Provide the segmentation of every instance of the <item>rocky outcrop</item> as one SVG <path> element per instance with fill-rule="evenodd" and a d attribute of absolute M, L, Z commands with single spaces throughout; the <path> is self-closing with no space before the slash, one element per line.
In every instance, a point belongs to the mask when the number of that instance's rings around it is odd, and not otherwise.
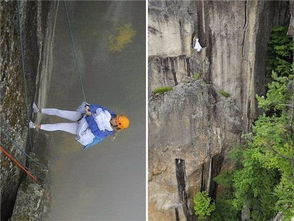
<path fill-rule="evenodd" d="M 187 78 L 199 73 L 209 82 L 220 89 L 225 91 L 232 95 L 236 100 L 242 112 L 244 129 L 248 129 L 250 123 L 256 116 L 255 93 L 264 93 L 267 44 L 272 25 L 288 24 L 289 16 L 288 2 L 272 2 L 254 1 L 234 2 L 212 1 L 187 1 L 183 2 L 171 1 L 149 1 L 149 25 L 148 29 L 149 63 L 149 83 L 150 93 L 155 88 L 165 85 L 176 85 L 177 83 L 184 82 Z M 199 53 L 192 49 L 195 38 L 200 38 L 200 44 L 205 48 Z"/>
<path fill-rule="evenodd" d="M 31 117 L 31 112 L 30 107 L 35 97 L 36 87 L 36 80 L 38 76 L 41 58 L 43 51 L 44 34 L 47 26 L 47 17 L 50 6 L 50 2 L 34 1 L 0 1 L 0 8 L 1 21 L 0 44 L 1 51 L 0 56 L 1 82 L 1 103 L 0 107 L 1 111 L 1 145 L 21 163 L 27 167 L 31 167 L 32 163 L 27 158 L 24 152 L 29 153 L 32 149 L 32 135 L 28 130 L 28 121 Z M 11 217 L 16 199 L 19 186 L 27 185 L 28 180 L 24 178 L 24 173 L 1 152 L 0 160 L 1 180 L 0 184 L 1 190 L 1 220 L 6 220 Z M 37 191 L 26 192 L 31 195 L 33 200 L 38 196 Z M 26 197 L 25 201 L 16 203 L 25 205 L 29 202 Z M 39 185 L 38 188 L 44 188 Z M 29 216 L 26 218 L 32 220 Z M 22 188 L 23 192 L 27 191 Z"/>
<path fill-rule="evenodd" d="M 21 183 L 18 189 L 14 207 L 13 212 L 10 218 L 10 221 L 16 221 L 21 220 L 23 221 L 42 220 L 42 218 L 46 216 L 49 206 L 50 199 L 49 188 L 45 181 L 48 171 L 42 164 L 38 159 L 34 153 L 31 153 L 30 156 L 35 161 L 30 163 L 29 168 L 32 173 L 38 178 L 38 183 L 37 183 L 29 177 L 26 177 Z"/>
<path fill-rule="evenodd" d="M 241 114 L 237 106 L 231 98 L 227 98 L 217 93 L 211 84 L 207 84 L 202 80 L 196 80 L 185 83 L 181 83 L 174 87 L 172 91 L 168 92 L 163 95 L 156 96 L 152 96 L 149 101 L 149 205 L 154 211 L 150 213 L 150 220 L 172 220 L 177 209 L 180 214 L 193 214 L 191 198 L 197 191 L 206 190 L 209 192 L 215 192 L 215 187 L 212 189 L 213 183 L 212 178 L 217 175 L 224 159 L 217 155 L 221 153 L 225 156 L 225 154 L 240 138 L 240 134 L 242 130 L 241 118 Z M 186 202 L 179 200 L 179 196 L 183 197 L 183 191 L 179 191 L 178 188 L 186 190 Z M 163 216 L 158 215 L 160 210 L 168 212 Z M 186 203 L 188 212 L 181 209 Z M 182 175 L 176 175 L 177 171 L 182 171 Z M 176 178 L 180 176 L 183 176 L 182 181 Z M 181 168 L 181 164 L 185 164 L 185 169 Z M 213 164 L 218 164 L 218 167 L 214 167 Z M 186 188 L 182 188 L 183 184 Z"/>
<path fill-rule="evenodd" d="M 212 179 L 222 170 L 228 170 L 232 166 L 227 159 L 226 153 L 235 145 L 240 143 L 241 134 L 248 131 L 252 122 L 258 113 L 255 100 L 255 95 L 264 93 L 267 78 L 266 74 L 267 44 L 271 28 L 275 25 L 284 25 L 289 23 L 289 2 L 243 1 L 228 2 L 224 1 L 149 1 L 149 21 L 148 34 L 149 56 L 148 60 L 149 72 L 149 207 L 149 220 L 195 220 L 192 209 L 192 197 L 197 191 L 207 190 L 212 198 L 217 194 L 217 186 Z M 153 90 L 163 86 L 172 86 L 173 90 L 161 95 L 153 95 Z M 199 52 L 193 49 L 197 37 L 203 49 Z"/>
<path fill-rule="evenodd" d="M 22 183 L 18 191 L 18 199 L 16 202 L 13 214 L 11 221 L 24 220 L 22 221 L 29 220 L 40 220 L 40 216 L 41 218 L 43 213 L 42 199 L 44 194 L 44 190 L 40 185 L 32 183 L 28 184 L 26 183 Z M 24 202 L 28 202 L 24 204 L 23 205 Z M 35 194 L 30 194 L 33 193 Z"/>

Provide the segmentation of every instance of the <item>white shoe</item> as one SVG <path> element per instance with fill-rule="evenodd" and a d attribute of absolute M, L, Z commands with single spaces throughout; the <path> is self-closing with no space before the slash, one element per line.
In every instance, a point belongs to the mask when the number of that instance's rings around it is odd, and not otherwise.
<path fill-rule="evenodd" d="M 34 113 L 38 113 L 40 111 L 38 107 L 35 102 L 34 102 L 32 106 L 33 108 Z"/>
<path fill-rule="evenodd" d="M 29 128 L 31 128 L 35 129 L 36 128 L 34 123 L 31 121 L 29 123 Z"/>

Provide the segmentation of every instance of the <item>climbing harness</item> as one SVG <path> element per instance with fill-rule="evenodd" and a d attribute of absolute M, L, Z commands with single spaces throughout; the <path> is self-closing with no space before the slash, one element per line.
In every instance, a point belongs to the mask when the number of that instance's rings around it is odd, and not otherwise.
<path fill-rule="evenodd" d="M 72 44 L 72 46 L 75 62 L 76 64 L 79 77 L 81 88 L 83 95 L 84 101 L 86 101 L 86 96 L 83 84 L 82 75 L 82 73 L 79 65 L 77 61 L 78 61 L 77 56 L 76 47 L 72 31 L 71 26 L 70 18 L 69 16 L 68 9 L 66 3 L 66 1 L 63 1 L 66 14 L 66 17 L 68 29 L 69 31 Z"/>

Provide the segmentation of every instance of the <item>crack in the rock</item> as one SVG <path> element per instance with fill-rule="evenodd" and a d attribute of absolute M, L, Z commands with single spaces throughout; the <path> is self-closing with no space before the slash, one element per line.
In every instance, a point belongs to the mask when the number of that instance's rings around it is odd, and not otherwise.
<path fill-rule="evenodd" d="M 244 57 L 244 45 L 246 32 L 247 30 L 248 22 L 247 15 L 248 17 L 247 12 L 248 14 L 247 5 L 247 1 L 244 2 L 245 6 L 244 8 L 245 12 L 244 23 L 243 28 L 243 32 L 242 47 L 242 57 Z"/>
<path fill-rule="evenodd" d="M 183 211 L 187 221 L 191 221 L 195 220 L 195 216 L 194 215 L 191 211 L 189 206 L 187 190 L 186 189 L 186 173 L 185 160 L 181 159 L 175 159 L 176 172 L 176 176 L 178 188 L 178 193 L 181 204 L 182 202 Z"/>
<path fill-rule="evenodd" d="M 171 70 L 173 75 L 174 83 L 175 81 L 175 86 L 178 85 L 178 81 L 176 75 L 175 67 L 174 66 L 175 58 L 170 58 L 171 66 Z"/>

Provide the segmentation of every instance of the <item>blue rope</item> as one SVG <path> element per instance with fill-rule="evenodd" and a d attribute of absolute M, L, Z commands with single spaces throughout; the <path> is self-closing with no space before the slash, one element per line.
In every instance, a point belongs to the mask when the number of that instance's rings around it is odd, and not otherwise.
<path fill-rule="evenodd" d="M 75 42 L 73 36 L 73 32 L 72 34 L 70 19 L 68 11 L 67 6 L 65 1 L 63 1 L 65 9 L 67 21 L 68 29 L 70 34 L 72 45 L 74 56 L 75 61 L 77 68 L 79 76 L 81 87 L 83 93 L 84 101 L 86 101 L 86 96 L 83 84 L 82 75 L 81 70 L 77 61 L 78 61 L 77 56 L 76 47 Z"/>

